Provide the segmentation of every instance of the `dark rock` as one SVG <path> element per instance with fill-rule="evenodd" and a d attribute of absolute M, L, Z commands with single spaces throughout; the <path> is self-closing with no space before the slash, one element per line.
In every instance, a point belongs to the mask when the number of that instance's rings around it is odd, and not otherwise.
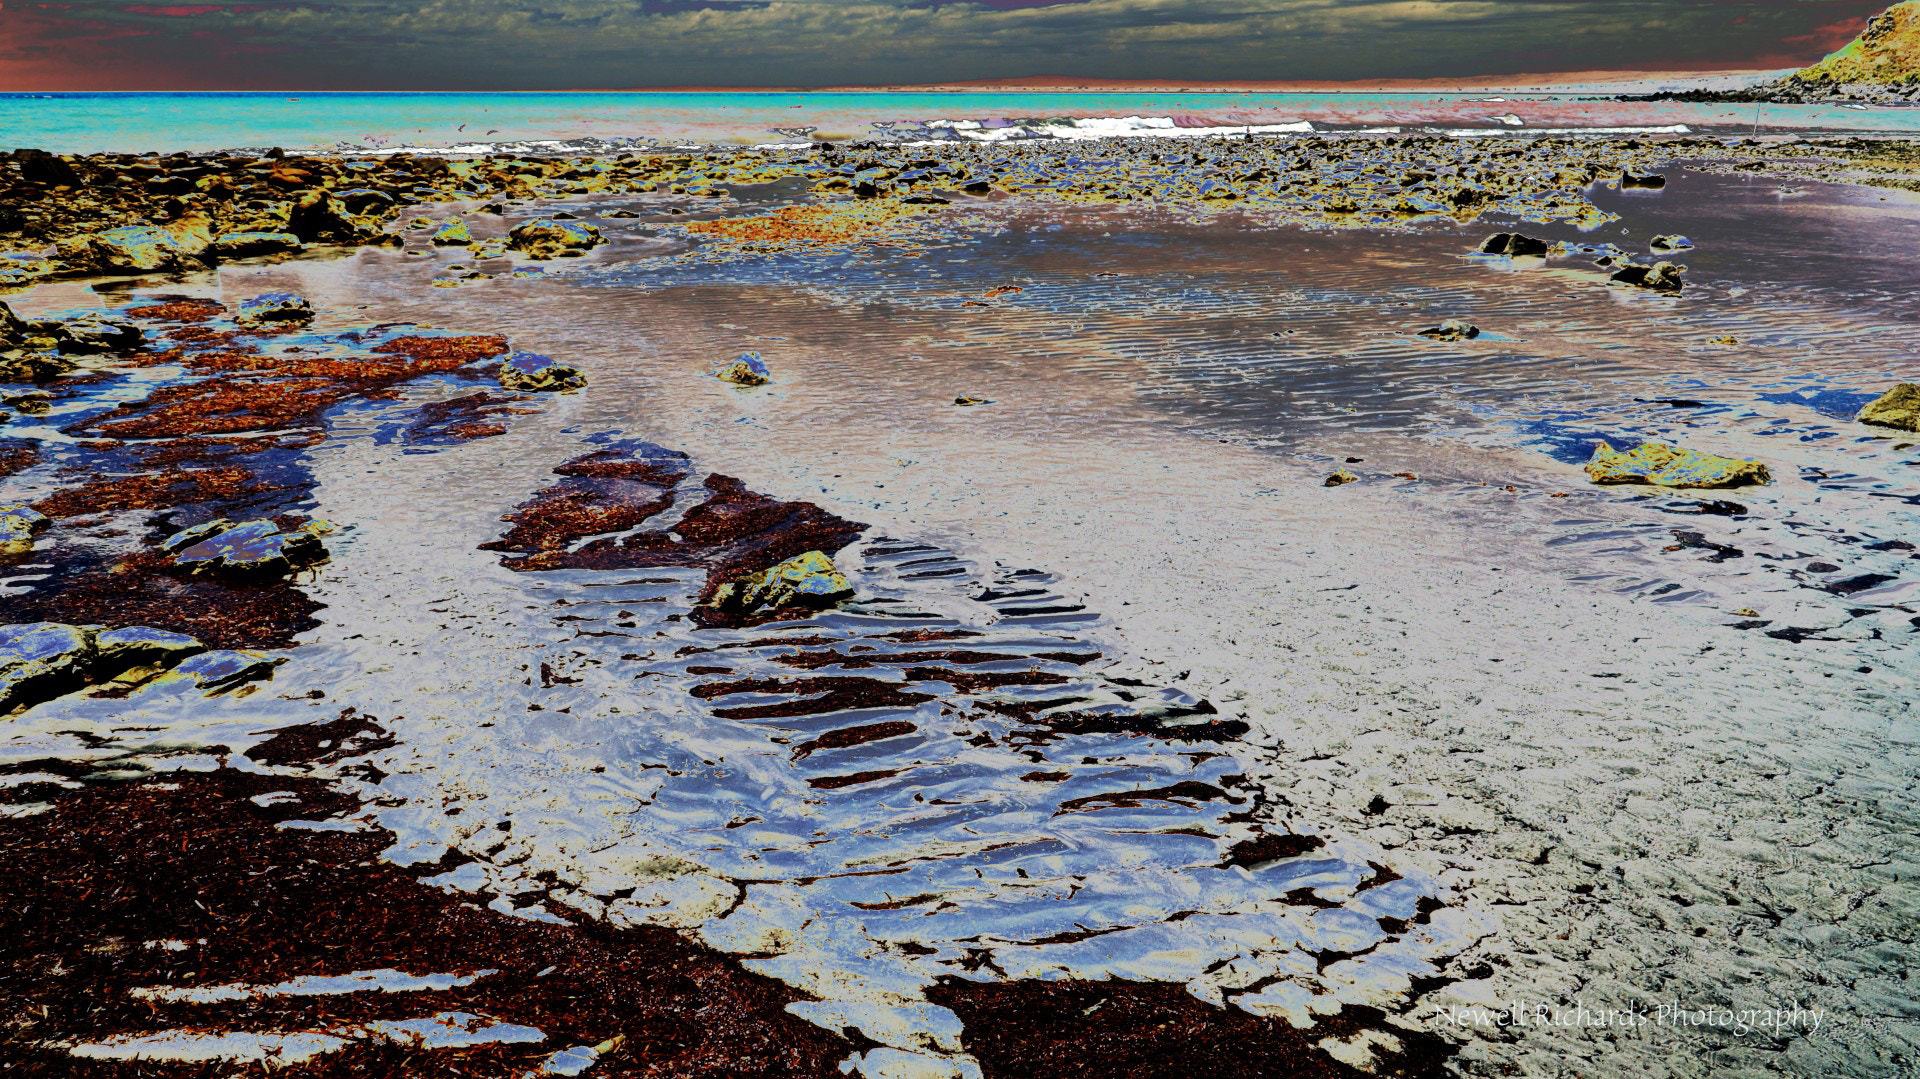
<path fill-rule="evenodd" d="M 1666 187 L 1666 178 L 1659 174 L 1635 174 L 1623 171 L 1620 177 L 1620 188 L 1625 189 L 1659 189 Z"/>
<path fill-rule="evenodd" d="M 508 245 L 534 259 L 546 259 L 577 256 L 605 242 L 597 227 L 578 221 L 564 221 L 551 218 L 542 218 L 520 224 L 509 232 Z"/>
<path fill-rule="evenodd" d="M 301 239 L 295 233 L 275 231 L 241 231 L 222 234 L 214 240 L 213 251 L 218 258 L 225 260 L 298 252 L 303 246 Z"/>
<path fill-rule="evenodd" d="M 94 638 L 97 654 L 97 664 L 101 670 L 123 671 L 135 667 L 171 667 L 179 661 L 206 651 L 206 646 L 192 636 L 143 626 L 100 631 Z"/>
<path fill-rule="evenodd" d="M 174 564 L 197 572 L 222 571 L 248 574 L 281 575 L 324 560 L 327 552 L 318 537 L 305 527 L 285 531 L 275 521 L 263 519 L 245 522 L 216 532 L 208 537 L 178 548 L 174 556 Z"/>
<path fill-rule="evenodd" d="M 159 680 L 156 685 L 166 685 L 184 682 L 209 695 L 216 695 L 239 688 L 249 683 L 271 678 L 276 668 L 288 661 L 285 657 L 268 656 L 258 652 L 237 650 L 204 651 L 185 659 Z"/>
<path fill-rule="evenodd" d="M 1548 254 L 1549 245 L 1546 241 L 1517 233 L 1496 233 L 1486 238 L 1477 250 L 1482 254 L 1513 256 L 1544 256 Z"/>
<path fill-rule="evenodd" d="M 1665 293 L 1680 293 L 1684 283 L 1681 276 L 1686 270 L 1685 266 L 1666 261 L 1660 261 L 1649 267 L 1630 264 L 1619 265 L 1609 279 L 1613 283 L 1632 286 Z"/>
<path fill-rule="evenodd" d="M 144 342 L 144 332 L 133 323 L 97 314 L 87 314 L 56 325 L 50 332 L 62 353 L 91 353 L 124 352 L 136 349 Z"/>
<path fill-rule="evenodd" d="M 1418 335 L 1430 339 L 1450 342 L 1476 338 L 1481 332 L 1477 327 L 1463 320 L 1457 319 L 1447 319 L 1439 325 L 1417 331 Z"/>
<path fill-rule="evenodd" d="M 1650 240 L 1650 250 L 1656 252 L 1691 249 L 1695 246 L 1691 240 L 1683 235 L 1673 234 L 1671 235 L 1657 235 Z"/>

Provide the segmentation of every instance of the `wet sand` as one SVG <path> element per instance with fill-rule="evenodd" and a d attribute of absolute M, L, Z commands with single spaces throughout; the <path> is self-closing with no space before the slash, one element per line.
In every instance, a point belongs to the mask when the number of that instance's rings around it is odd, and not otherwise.
<path fill-rule="evenodd" d="M 792 188 L 526 200 L 500 218 L 451 202 L 481 240 L 556 208 L 599 224 L 611 242 L 531 276 L 462 277 L 422 230 L 336 259 L 239 262 L 166 280 L 51 282 L 8 299 L 23 314 L 148 307 L 162 293 L 221 300 L 202 322 L 139 320 L 179 354 L 48 380 L 52 410 L 8 423 L 42 461 L 9 478 L 9 498 L 44 501 L 167 453 L 191 471 L 242 470 L 71 507 L 9 584 L 14 616 L 55 617 L 77 578 L 180 526 L 241 512 L 333 521 L 325 563 L 265 589 L 284 639 L 218 638 L 228 620 L 147 603 L 141 620 L 287 659 L 250 693 L 205 697 L 170 683 L 44 703 L 9 721 L 16 862 L 95 804 L 185 830 L 165 783 L 218 802 L 281 781 L 360 845 L 340 869 L 490 908 L 498 933 L 585 933 L 607 954 L 664 947 L 738 989 L 702 1028 L 737 1039 L 702 1051 L 716 1074 L 751 1067 L 751 1037 L 776 1037 L 802 1074 L 856 1054 L 865 1074 L 1466 1074 L 1896 1073 L 1910 1065 L 1911 831 L 1911 441 L 1850 416 L 1910 367 L 1916 205 L 1909 194 L 1673 162 L 1646 150 L 1667 186 L 1512 192 L 1551 208 L 1522 232 L 1647 256 L 1648 236 L 1686 232 L 1687 288 L 1677 297 L 1611 285 L 1588 251 L 1519 260 L 1470 254 L 1509 214 L 1384 215 L 1163 211 L 1018 194 L 891 218 L 870 232 L 685 227 L 794 201 Z M 417 1068 L 522 1060 L 625 1036 L 588 1074 L 689 1074 L 685 1045 L 650 1048 L 618 1020 L 490 995 L 335 994 L 345 1010 L 242 1014 L 186 1008 L 145 1022 L 89 1020 L 48 984 L 61 1014 L 24 1034 L 50 1069 L 75 1039 L 186 1026 L 327 1034 L 374 1055 L 406 1042 L 341 1029 L 460 1008 L 543 1036 L 426 1053 Z M 740 516 L 740 489 L 858 526 L 816 533 L 855 591 L 832 610 L 725 626 L 700 615 L 725 553 L 780 548 L 794 515 Z M 154 389 L 233 368 L 237 345 L 324 400 L 246 435 L 252 453 L 151 424 Z M 1770 462 L 1772 486 L 1700 493 L 1590 486 L 1579 468 L 1597 439 L 1660 438 Z M 502 393 L 487 344 L 443 368 L 340 380 L 313 357 L 374 358 L 396 335 L 498 335 L 582 370 L 581 392 Z M 582 491 L 579 460 L 641 438 L 685 457 L 637 486 L 591 488 L 604 519 L 502 552 L 513 507 Z M 1743 1033 L 1687 1021 L 1498 1027 L 1465 1007 L 1819 1009 L 1819 1025 Z M 348 963 L 153 971 L 111 987 L 227 984 L 415 964 L 373 945 Z M 311 329 L 222 339 L 242 298 L 284 289 L 312 300 Z M 304 754 L 261 747 L 342 711 L 372 717 Z M 748 389 L 714 380 L 711 363 L 752 348 L 774 380 Z M 84 925 L 12 959 L 26 965 L 114 930 Z M 1453 344 L 1414 333 L 1452 316 L 1484 330 Z M 442 962 L 528 973 L 476 952 Z"/>

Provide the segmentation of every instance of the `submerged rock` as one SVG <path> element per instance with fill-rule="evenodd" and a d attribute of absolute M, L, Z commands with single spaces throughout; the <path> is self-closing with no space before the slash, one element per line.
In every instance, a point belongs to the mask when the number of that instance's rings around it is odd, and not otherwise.
<path fill-rule="evenodd" d="M 1670 235 L 1657 235 L 1650 240 L 1650 250 L 1655 252 L 1690 249 L 1696 245 L 1684 235 L 1672 234 Z"/>
<path fill-rule="evenodd" d="M 264 294 L 242 301 L 235 316 L 236 322 L 246 326 L 262 326 L 270 324 L 304 324 L 312 320 L 314 313 L 311 303 L 303 297 L 291 293 L 277 292 Z"/>
<path fill-rule="evenodd" d="M 583 388 L 587 383 L 585 377 L 574 367 L 557 362 L 544 355 L 525 351 L 516 351 L 501 364 L 498 373 L 498 380 L 503 387 L 514 390 L 534 392 L 566 391 Z"/>
<path fill-rule="evenodd" d="M 535 259 L 550 259 L 580 255 L 606 241 L 598 228 L 582 222 L 543 218 L 523 223 L 510 231 L 507 245 Z"/>
<path fill-rule="evenodd" d="M 285 657 L 276 657 L 253 651 L 223 649 L 201 652 L 184 660 L 156 681 L 157 687 L 185 683 L 209 695 L 221 694 L 241 687 L 249 683 L 270 678 L 277 667 L 288 661 Z"/>
<path fill-rule="evenodd" d="M 1666 179 L 1663 175 L 1654 173 L 1638 174 L 1622 171 L 1619 183 L 1622 189 L 1640 188 L 1645 189 L 1657 189 L 1666 187 Z"/>
<path fill-rule="evenodd" d="M 1686 270 L 1685 266 L 1666 261 L 1660 261 L 1649 267 L 1631 264 L 1619 265 L 1609 279 L 1611 283 L 1626 285 L 1666 293 L 1677 293 L 1681 291 L 1684 283 L 1681 276 Z"/>
<path fill-rule="evenodd" d="M 1858 422 L 1920 433 L 1920 386 L 1913 383 L 1899 383 L 1863 408 L 1857 415 Z"/>
<path fill-rule="evenodd" d="M 1442 341 L 1458 341 L 1478 337 L 1481 331 L 1472 324 L 1460 319 L 1447 319 L 1437 326 L 1416 331 L 1419 336 Z"/>
<path fill-rule="evenodd" d="M 443 224 L 431 235 L 431 242 L 436 246 L 468 246 L 474 242 L 469 226 L 465 221 L 453 220 Z"/>
<path fill-rule="evenodd" d="M 328 553 L 316 534 L 306 526 L 284 530 L 276 521 L 262 519 L 210 530 L 211 534 L 173 547 L 175 564 L 194 571 L 223 571 L 253 574 L 284 574 L 324 560 Z M 166 544 L 174 544 L 182 538 L 177 533 Z"/>
<path fill-rule="evenodd" d="M 31 552 L 35 536 L 51 525 L 51 519 L 30 506 L 23 504 L 0 506 L 0 556 L 15 557 Z"/>
<path fill-rule="evenodd" d="M 1550 250 L 1547 241 L 1517 233 L 1502 233 L 1492 234 L 1482 242 L 1477 251 L 1482 254 L 1513 256 L 1546 256 Z"/>
<path fill-rule="evenodd" d="M 780 609 L 792 607 L 824 607 L 852 595 L 852 585 L 838 570 L 827 554 L 813 549 L 737 581 L 722 584 L 712 593 L 711 604 L 723 610 L 741 612 L 759 609 Z"/>
<path fill-rule="evenodd" d="M 766 384 L 771 380 L 770 371 L 758 352 L 748 352 L 731 361 L 723 361 L 715 366 L 714 376 L 724 381 L 743 386 L 757 386 Z"/>
<path fill-rule="evenodd" d="M 1584 469 L 1595 484 L 1638 483 L 1677 488 L 1727 488 L 1771 482 L 1770 472 L 1765 464 L 1756 460 L 1722 457 L 1655 442 L 1644 442 L 1633 450 L 1621 453 L 1602 440 Z"/>

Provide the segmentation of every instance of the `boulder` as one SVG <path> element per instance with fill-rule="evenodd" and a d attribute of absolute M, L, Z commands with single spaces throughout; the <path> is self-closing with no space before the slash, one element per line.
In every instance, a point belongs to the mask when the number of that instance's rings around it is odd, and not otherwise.
<path fill-rule="evenodd" d="M 0 302 L 0 348 L 15 347 L 22 343 L 29 337 L 35 335 L 32 324 L 18 315 L 4 302 Z"/>
<path fill-rule="evenodd" d="M 1472 324 L 1460 319 L 1447 319 L 1437 326 L 1416 331 L 1419 336 L 1441 341 L 1459 341 L 1478 337 L 1481 331 Z"/>
<path fill-rule="evenodd" d="M 1722 457 L 1655 442 L 1645 442 L 1627 453 L 1616 451 L 1602 440 L 1584 469 L 1592 482 L 1598 484 L 1638 483 L 1677 488 L 1727 488 L 1771 482 L 1770 472 L 1765 464 L 1756 460 Z"/>
<path fill-rule="evenodd" d="M 431 243 L 437 246 L 467 246 L 474 242 L 469 226 L 465 221 L 453 220 L 442 225 L 431 235 Z"/>
<path fill-rule="evenodd" d="M 1478 253 L 1485 254 L 1509 256 L 1547 256 L 1550 247 L 1546 241 L 1516 233 L 1496 233 L 1486 238 L 1478 249 Z"/>
<path fill-rule="evenodd" d="M 323 560 L 327 557 L 326 549 L 314 532 L 304 527 L 284 530 L 276 521 L 260 519 L 230 526 L 181 546 L 174 553 L 174 564 L 196 572 L 222 572 L 258 575 L 282 575 Z M 179 539 L 178 534 L 167 542 Z"/>
<path fill-rule="evenodd" d="M 513 390 L 540 392 L 573 390 L 583 388 L 587 381 L 576 368 L 553 361 L 550 357 L 526 351 L 516 351 L 503 362 L 498 371 L 498 380 L 503 387 Z"/>
<path fill-rule="evenodd" d="M 511 230 L 508 239 L 509 246 L 531 258 L 540 260 L 577 256 L 605 242 L 599 229 L 583 222 L 544 218 L 522 223 Z"/>
<path fill-rule="evenodd" d="M 49 622 L 0 625 L 0 712 L 9 712 L 21 706 L 35 704 L 87 684 L 93 673 L 96 654 L 93 631 L 89 628 Z"/>
<path fill-rule="evenodd" d="M 1665 293 L 1680 293 L 1684 284 L 1681 276 L 1686 270 L 1685 266 L 1666 261 L 1660 261 L 1649 267 L 1630 264 L 1619 265 L 1609 277 L 1609 282 Z"/>
<path fill-rule="evenodd" d="M 1669 251 L 1691 249 L 1696 245 L 1684 235 L 1672 234 L 1670 235 L 1656 235 L 1649 241 L 1650 250 L 1654 252 Z"/>
<path fill-rule="evenodd" d="M 731 361 L 722 361 L 716 365 L 713 373 L 718 379 L 742 386 L 760 386 L 770 382 L 770 370 L 757 352 L 748 352 Z"/>
<path fill-rule="evenodd" d="M 351 246 L 380 242 L 385 238 L 379 206 L 371 207 L 375 212 L 363 214 L 354 212 L 340 199 L 323 190 L 313 190 L 303 195 L 289 210 L 287 230 L 304 242 Z"/>
<path fill-rule="evenodd" d="M 1659 189 L 1666 187 L 1666 179 L 1663 175 L 1655 173 L 1639 174 L 1623 171 L 1620 176 L 1619 185 L 1622 189 Z"/>
<path fill-rule="evenodd" d="M 93 313 L 52 325 L 49 335 L 57 342 L 58 350 L 64 353 L 98 353 L 131 351 L 141 346 L 145 339 L 143 331 L 132 322 Z"/>
<path fill-rule="evenodd" d="M 236 231 L 220 235 L 213 243 L 213 252 L 219 259 L 226 260 L 296 252 L 304 246 L 301 239 L 291 232 L 269 231 Z"/>
<path fill-rule="evenodd" d="M 1863 408 L 1857 416 L 1858 422 L 1920 433 L 1920 386 L 1913 383 L 1899 383 Z"/>
<path fill-rule="evenodd" d="M 763 609 L 775 610 L 792 607 L 825 607 L 853 594 L 852 586 L 825 553 L 813 549 L 734 582 L 723 584 L 713 593 L 711 604 L 723 610 L 741 612 Z"/>
<path fill-rule="evenodd" d="M 51 523 L 51 519 L 30 506 L 23 504 L 0 505 L 0 556 L 16 557 L 32 551 L 35 536 L 47 529 Z"/>
<path fill-rule="evenodd" d="M 312 320 L 314 313 L 311 303 L 303 297 L 291 293 L 277 292 L 260 295 L 241 301 L 234 319 L 241 325 L 255 327 L 305 324 Z"/>

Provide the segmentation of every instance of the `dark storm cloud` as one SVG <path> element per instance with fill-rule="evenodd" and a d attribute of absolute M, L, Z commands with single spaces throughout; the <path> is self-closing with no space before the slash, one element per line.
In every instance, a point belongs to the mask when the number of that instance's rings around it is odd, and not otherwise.
<path fill-rule="evenodd" d="M 915 82 L 1060 74 L 1095 78 L 1287 80 L 1422 77 L 1571 70 L 1790 65 L 1812 60 L 1845 39 L 1880 3 L 1725 0 L 838 0 L 456 0 L 136 4 L 75 0 L 64 4 L 0 5 L 0 16 L 14 31 L 0 47 L 0 80 L 19 88 L 131 86 L 123 79 L 165 79 L 164 87 L 241 87 L 514 89 L 695 84 L 754 85 Z"/>

